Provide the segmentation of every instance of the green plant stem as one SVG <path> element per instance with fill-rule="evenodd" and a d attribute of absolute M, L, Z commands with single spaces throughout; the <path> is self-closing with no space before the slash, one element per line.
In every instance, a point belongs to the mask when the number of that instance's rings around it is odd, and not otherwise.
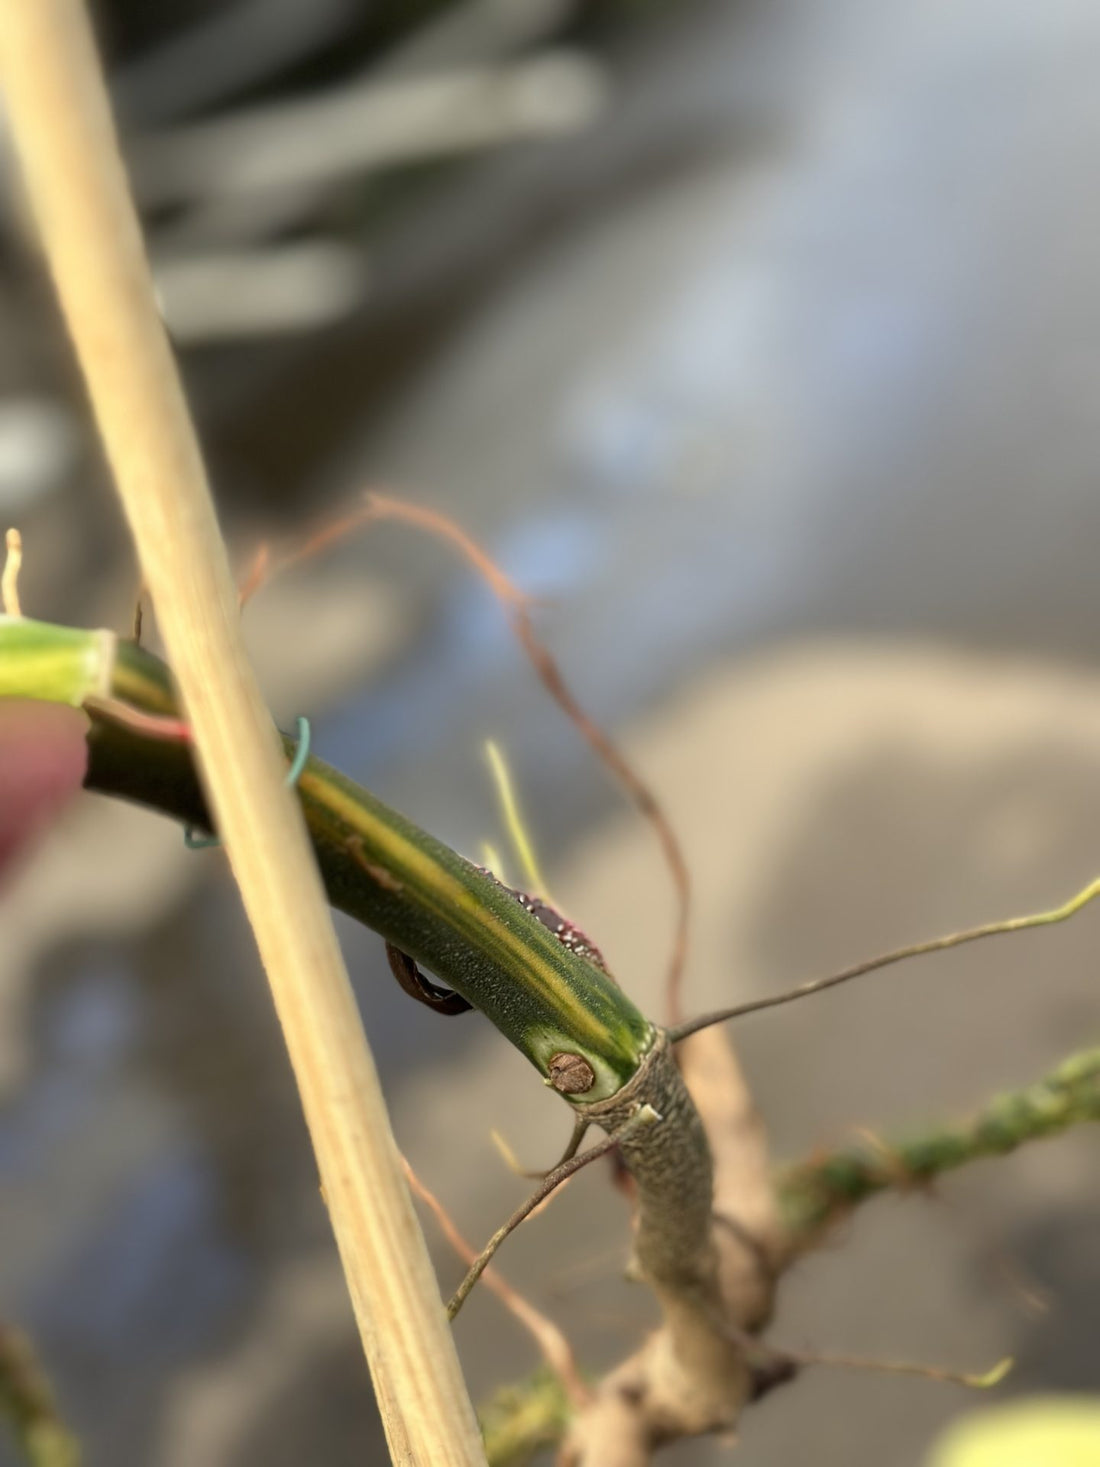
<path fill-rule="evenodd" d="M 0 697 L 24 697 L 79 706 L 90 696 L 105 695 L 110 685 L 116 639 L 112 633 L 58 627 L 28 619 L 0 614 Z"/>
<path fill-rule="evenodd" d="M 820 1243 L 825 1233 L 865 1201 L 889 1189 L 910 1190 L 970 1161 L 1006 1154 L 1024 1143 L 1061 1133 L 1080 1123 L 1100 1121 L 1100 1048 L 1073 1055 L 1032 1086 L 994 1098 L 971 1117 L 896 1141 L 869 1141 L 810 1157 L 777 1173 L 776 1186 L 789 1240 L 786 1264 Z M 540 1449 L 564 1437 L 571 1409 L 560 1388 L 555 1393 L 542 1370 L 497 1392 L 482 1413 L 486 1431 L 487 1456 L 492 1467 L 519 1467 Z"/>
<path fill-rule="evenodd" d="M 580 1054 L 590 1064 L 595 1080 L 587 1091 L 569 1097 L 578 1108 L 608 1099 L 633 1077 L 654 1043 L 656 1030 L 608 975 L 565 945 L 493 878 L 318 758 L 310 758 L 294 782 L 331 904 L 374 929 L 469 1000 L 548 1077 L 554 1055 Z M 211 819 L 167 667 L 151 653 L 106 631 L 83 631 L 3 615 L 0 619 L 0 695 L 81 705 L 90 718 L 88 788 L 136 801 L 195 827 L 211 830 Z M 283 738 L 289 758 L 297 741 Z"/>
<path fill-rule="evenodd" d="M 296 785 L 330 900 L 336 907 L 373 928 L 474 1004 L 546 1075 L 551 1056 L 562 1051 L 581 1053 L 592 1065 L 597 1080 L 589 1092 L 572 1098 L 580 1105 L 607 1098 L 631 1078 L 653 1043 L 654 1029 L 609 977 L 566 947 L 489 876 L 322 761 L 311 756 Z M 187 743 L 156 738 L 114 720 L 102 707 L 92 706 L 87 787 L 143 803 L 190 824 L 210 829 L 210 820 Z M 166 717 L 178 716 L 167 669 L 157 658 L 128 642 L 117 647 L 110 694 L 131 708 Z M 289 756 L 295 740 L 285 738 Z"/>
<path fill-rule="evenodd" d="M 30 1467 L 79 1467 L 81 1455 L 78 1443 L 57 1415 L 52 1391 L 28 1339 L 21 1331 L 6 1326 L 0 1328 L 0 1411 L 6 1419 Z"/>
<path fill-rule="evenodd" d="M 479 1413 L 489 1467 L 522 1467 L 536 1451 L 555 1444 L 562 1438 L 573 1409 L 558 1377 L 543 1366 L 525 1380 L 496 1392 Z"/>
<path fill-rule="evenodd" d="M 1006 1154 L 1024 1143 L 1060 1133 L 1080 1123 L 1100 1120 L 1100 1048 L 1073 1055 L 1045 1077 L 1025 1089 L 996 1097 L 971 1117 L 898 1140 L 865 1140 L 803 1161 L 782 1171 L 776 1180 L 781 1206 L 793 1250 L 804 1251 L 861 1203 L 886 1190 L 916 1188 L 953 1169 L 978 1159 Z"/>
<path fill-rule="evenodd" d="M 590 1065 L 595 1079 L 587 1091 L 569 1097 L 578 1108 L 610 1098 L 632 1079 L 653 1044 L 657 1031 L 608 975 L 565 945 L 494 879 L 316 757 L 308 759 L 295 784 L 331 904 L 374 929 L 473 1003 L 548 1078 L 554 1055 L 580 1054 Z M 0 695 L 81 705 L 90 717 L 88 788 L 139 802 L 190 825 L 211 830 L 211 820 L 167 667 L 157 657 L 109 632 L 87 632 L 4 615 L 0 619 Z M 283 737 L 289 757 L 297 742 Z"/>

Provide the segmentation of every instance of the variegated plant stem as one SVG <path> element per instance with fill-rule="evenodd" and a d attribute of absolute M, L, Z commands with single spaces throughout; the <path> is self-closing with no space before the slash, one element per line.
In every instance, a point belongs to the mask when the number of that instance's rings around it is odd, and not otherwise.
<path fill-rule="evenodd" d="M 1100 1121 L 1100 1049 L 1088 1050 L 1064 1060 L 1056 1069 L 1023 1089 L 996 1096 L 973 1115 L 897 1138 L 882 1139 L 863 1137 L 854 1143 L 814 1155 L 782 1171 L 777 1179 L 778 1193 L 792 1253 L 803 1252 L 816 1245 L 824 1234 L 864 1202 L 887 1190 L 916 1190 L 952 1170 L 976 1160 L 1007 1154 L 1028 1142 L 1055 1135 L 1082 1123 Z"/>
<path fill-rule="evenodd" d="M 334 905 L 373 928 L 464 996 L 550 1080 L 551 1058 L 564 1052 L 581 1056 L 592 1069 L 592 1085 L 566 1097 L 572 1106 L 611 1134 L 623 1134 L 622 1155 L 636 1182 L 635 1265 L 682 1331 L 711 1333 L 716 1260 L 711 1245 L 712 1165 L 706 1137 L 662 1030 L 647 1020 L 611 978 L 564 944 L 491 877 L 319 759 L 310 757 L 295 784 L 326 888 Z M 145 804 L 189 824 L 210 829 L 210 818 L 192 760 L 190 740 L 180 737 L 179 715 L 166 665 L 134 644 L 87 632 L 83 648 L 62 628 L 56 644 L 67 649 L 70 682 L 62 688 L 49 653 L 49 630 L 0 622 L 0 667 L 7 642 L 20 647 L 35 639 L 52 679 L 36 684 L 31 657 L 21 657 L 22 674 L 8 677 L 8 693 L 61 698 L 84 708 L 90 716 L 88 787 Z M 634 1136 L 630 1122 L 648 1107 L 660 1123 Z M 103 664 L 90 673 L 86 662 L 97 650 Z M 288 760 L 294 742 L 284 736 Z"/>
<path fill-rule="evenodd" d="M 564 945 L 490 876 L 317 757 L 309 757 L 296 785 L 331 903 L 383 935 L 472 1002 L 546 1077 L 552 1055 L 577 1052 L 591 1065 L 595 1078 L 587 1093 L 571 1097 L 580 1106 L 608 1100 L 633 1078 L 654 1045 L 656 1030 L 612 979 Z M 210 829 L 210 818 L 187 740 L 160 734 L 154 720 L 179 718 L 167 666 L 150 653 L 105 631 L 82 632 L 26 620 L 0 617 L 0 694 L 66 702 L 85 708 L 90 718 L 88 788 L 139 802 L 193 826 Z M 152 716 L 149 728 L 126 720 L 127 710 Z M 289 759 L 295 741 L 284 735 Z"/>

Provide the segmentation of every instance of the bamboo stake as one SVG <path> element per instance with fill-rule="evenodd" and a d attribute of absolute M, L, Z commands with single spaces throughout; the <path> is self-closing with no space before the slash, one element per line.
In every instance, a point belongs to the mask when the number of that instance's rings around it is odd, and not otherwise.
<path fill-rule="evenodd" d="M 385 1107 L 298 809 L 283 783 L 284 768 L 272 725 L 243 652 L 232 583 L 198 445 L 155 302 L 139 227 L 123 170 L 95 45 L 82 0 L 1 0 L 0 73 L 15 141 L 56 283 L 194 734 L 209 795 L 264 963 L 299 1087 L 354 1308 L 395 1462 L 440 1467 L 485 1463 L 484 1453 L 422 1237 L 408 1197 Z"/>

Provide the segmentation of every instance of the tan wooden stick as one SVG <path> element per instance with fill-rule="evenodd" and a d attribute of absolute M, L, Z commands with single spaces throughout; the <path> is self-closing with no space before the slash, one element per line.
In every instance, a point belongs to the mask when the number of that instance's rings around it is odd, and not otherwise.
<path fill-rule="evenodd" d="M 395 1462 L 430 1467 L 485 1463 L 483 1449 L 419 1227 L 410 1203 L 376 1075 L 296 802 L 283 786 L 284 768 L 270 719 L 242 649 L 234 591 L 199 449 L 159 314 L 83 0 L 0 0 L 0 74 L 16 145 L 58 289 L 195 738 L 211 803 L 258 943 L 297 1079 L 346 1276 Z"/>

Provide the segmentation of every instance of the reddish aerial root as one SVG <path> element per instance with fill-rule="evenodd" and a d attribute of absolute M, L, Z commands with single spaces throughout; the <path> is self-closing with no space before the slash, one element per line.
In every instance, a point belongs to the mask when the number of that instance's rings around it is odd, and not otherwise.
<path fill-rule="evenodd" d="M 275 557 L 267 543 L 260 546 L 242 582 L 240 592 L 242 607 L 271 577 L 328 549 L 356 531 L 382 521 L 400 522 L 443 539 L 459 551 L 483 579 L 507 613 L 512 630 L 544 687 L 604 764 L 618 780 L 639 812 L 654 830 L 673 883 L 677 905 L 673 943 L 666 979 L 667 1023 L 674 1025 L 682 1020 L 681 990 L 687 950 L 691 895 L 690 878 L 679 841 L 658 800 L 606 732 L 583 710 L 565 681 L 557 661 L 535 631 L 530 611 L 535 599 L 524 593 L 471 536 L 443 512 L 368 490 L 360 507 L 323 523 L 292 548 Z"/>

